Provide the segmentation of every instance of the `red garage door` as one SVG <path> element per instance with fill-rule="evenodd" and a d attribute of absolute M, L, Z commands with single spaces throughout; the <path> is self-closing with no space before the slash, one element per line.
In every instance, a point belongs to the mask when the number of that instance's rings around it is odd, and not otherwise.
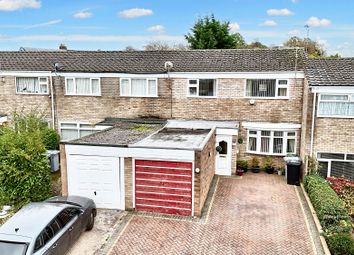
<path fill-rule="evenodd" d="M 135 205 L 137 210 L 162 213 L 184 215 L 192 215 L 192 163 L 184 162 L 158 161 L 146 160 L 135 160 Z"/>

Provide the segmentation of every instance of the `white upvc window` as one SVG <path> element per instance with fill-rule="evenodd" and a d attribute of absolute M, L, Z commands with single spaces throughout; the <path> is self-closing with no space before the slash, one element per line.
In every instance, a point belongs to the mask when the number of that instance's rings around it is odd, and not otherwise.
<path fill-rule="evenodd" d="M 121 78 L 120 81 L 120 96 L 135 97 L 157 97 L 158 95 L 158 83 L 156 78 Z"/>
<path fill-rule="evenodd" d="M 248 130 L 248 134 L 247 151 L 249 153 L 269 155 L 279 155 L 296 154 L 296 131 L 284 131 L 262 130 Z"/>
<path fill-rule="evenodd" d="M 46 77 L 16 77 L 16 93 L 23 94 L 48 94 L 49 90 L 48 89 L 48 78 Z"/>
<path fill-rule="evenodd" d="M 65 80 L 65 85 L 66 95 L 70 95 L 89 96 L 100 96 L 101 94 L 101 89 L 100 78 L 92 78 L 66 77 Z"/>
<path fill-rule="evenodd" d="M 354 94 L 320 94 L 319 97 L 318 108 L 317 113 L 318 117 L 326 117 L 349 118 L 354 118 Z"/>
<path fill-rule="evenodd" d="M 96 126 L 89 123 L 73 122 L 64 122 L 60 123 L 60 132 L 61 140 L 63 141 L 67 141 L 77 139 L 97 132 L 103 130 L 107 128 L 107 126 Z"/>
<path fill-rule="evenodd" d="M 196 97 L 213 98 L 217 96 L 216 94 L 217 90 L 217 83 L 216 79 L 189 79 L 188 81 L 187 92 L 187 96 L 190 97 Z"/>
<path fill-rule="evenodd" d="M 246 79 L 245 97 L 250 98 L 269 98 L 288 99 L 289 97 L 289 80 L 287 79 Z"/>
<path fill-rule="evenodd" d="M 354 153 L 342 153 L 322 152 L 318 152 L 317 155 L 317 160 L 319 163 L 319 173 L 325 178 L 333 176 L 336 177 L 343 177 L 354 181 Z"/>

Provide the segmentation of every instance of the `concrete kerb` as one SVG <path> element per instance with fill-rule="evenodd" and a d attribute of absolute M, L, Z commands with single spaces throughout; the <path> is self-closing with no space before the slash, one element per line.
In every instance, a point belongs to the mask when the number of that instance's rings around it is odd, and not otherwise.
<path fill-rule="evenodd" d="M 310 209 L 311 213 L 313 219 L 318 232 L 319 232 L 320 236 L 320 241 L 322 246 L 323 252 L 324 250 L 325 255 L 331 255 L 326 241 L 322 234 L 323 234 L 323 230 L 321 226 L 320 222 L 314 209 L 309 197 L 308 196 L 303 185 L 303 183 L 301 183 L 301 189 L 303 194 L 305 198 L 305 200 Z"/>

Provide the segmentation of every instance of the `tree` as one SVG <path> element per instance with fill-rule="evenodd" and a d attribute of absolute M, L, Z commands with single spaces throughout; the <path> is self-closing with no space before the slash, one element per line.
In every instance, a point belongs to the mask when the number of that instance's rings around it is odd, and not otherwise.
<path fill-rule="evenodd" d="M 258 41 L 255 41 L 245 46 L 245 48 L 250 49 L 264 49 L 268 48 L 268 47 L 257 40 Z"/>
<path fill-rule="evenodd" d="M 302 47 L 306 50 L 310 57 L 317 58 L 326 56 L 325 55 L 325 50 L 316 42 L 310 39 L 305 38 L 303 39 L 296 36 L 293 36 L 285 42 L 284 41 L 284 46 L 293 47 Z"/>
<path fill-rule="evenodd" d="M 176 50 L 187 50 L 189 49 L 187 45 L 181 44 L 183 43 L 175 44 L 171 45 L 165 42 L 159 41 L 150 41 L 144 46 L 144 50 L 149 51 L 157 51 Z"/>
<path fill-rule="evenodd" d="M 245 46 L 245 42 L 243 37 L 238 33 L 231 33 L 229 25 L 229 22 L 222 22 L 215 19 L 214 15 L 209 16 L 199 19 L 195 24 L 191 30 L 191 33 L 188 33 L 185 37 L 189 44 L 190 48 L 195 49 L 226 49 L 241 48 Z"/>
<path fill-rule="evenodd" d="M 20 114 L 14 113 L 12 120 L 13 127 L 0 127 L 0 203 L 4 203 L 13 205 L 18 208 L 31 201 L 40 201 L 47 198 L 50 194 L 50 170 L 45 148 L 42 131 L 44 126 L 42 119 L 34 114 Z"/>

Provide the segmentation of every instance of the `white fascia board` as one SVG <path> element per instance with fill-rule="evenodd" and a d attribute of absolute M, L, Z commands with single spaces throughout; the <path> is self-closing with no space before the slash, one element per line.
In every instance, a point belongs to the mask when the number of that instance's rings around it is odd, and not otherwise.
<path fill-rule="evenodd" d="M 0 76 L 7 76 L 24 77 L 32 77 L 49 76 L 56 76 L 50 71 L 19 71 L 21 72 L 15 71 L 0 71 Z"/>
<path fill-rule="evenodd" d="M 301 128 L 301 124 L 287 123 L 269 123 L 251 122 L 244 122 L 243 121 L 242 126 L 247 129 L 266 130 L 279 130 L 284 131 L 300 129 Z"/>
<path fill-rule="evenodd" d="M 131 157 L 135 158 L 136 159 L 147 159 L 160 160 L 181 161 L 185 161 L 194 162 L 195 153 L 194 150 L 185 150 L 165 149 L 143 148 L 129 148 Z"/>
<path fill-rule="evenodd" d="M 217 128 L 216 130 L 216 134 L 219 135 L 238 135 L 238 129 L 221 128 L 220 128 Z"/>
<path fill-rule="evenodd" d="M 122 157 L 146 159 L 169 160 L 173 160 L 194 161 L 194 150 L 181 150 L 165 149 L 143 148 L 114 147 L 105 146 L 75 145 L 66 144 L 65 147 L 66 155 L 82 155 L 91 156 L 114 157 Z"/>
<path fill-rule="evenodd" d="M 47 76 L 77 77 L 96 78 L 98 77 L 103 78 L 166 78 L 180 78 L 191 79 L 208 78 L 212 79 L 221 78 L 228 78 L 251 79 L 288 79 L 297 78 L 304 79 L 304 71 L 292 72 L 172 72 L 168 75 L 167 73 L 149 74 L 140 74 L 118 73 L 94 73 L 86 72 L 88 73 L 78 72 L 58 72 L 56 73 L 48 71 L 36 71 L 28 72 L 23 71 L 19 72 L 9 71 L 3 71 L 0 75 L 7 76 L 29 76 L 33 77 L 46 75 Z"/>
<path fill-rule="evenodd" d="M 313 93 L 326 93 L 343 94 L 354 93 L 354 86 L 314 86 L 310 88 Z"/>

